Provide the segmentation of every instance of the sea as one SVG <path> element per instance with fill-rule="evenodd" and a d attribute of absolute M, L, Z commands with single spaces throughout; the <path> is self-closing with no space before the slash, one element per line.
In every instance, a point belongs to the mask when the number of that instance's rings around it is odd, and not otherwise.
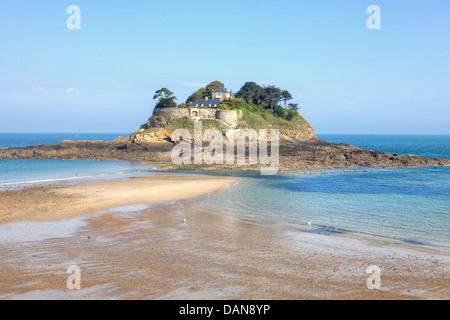
<path fill-rule="evenodd" d="M 279 174 L 275 176 L 263 176 L 250 172 L 232 172 L 202 173 L 246 177 L 233 187 L 203 198 L 192 206 L 195 211 L 223 214 L 247 221 L 271 224 L 296 231 L 364 238 L 377 243 L 411 247 L 427 251 L 450 253 L 450 167 L 429 166 L 417 168 L 396 168 L 392 169 L 364 168 L 317 170 Z M 123 177 L 133 175 L 145 175 L 154 173 L 156 169 L 139 163 L 120 161 L 48 160 L 0 160 L 0 189 L 12 189 L 38 183 L 51 183 L 61 181 L 82 181 L 91 179 Z M 328 142 L 349 144 L 367 149 L 391 153 L 444 158 L 450 158 L 450 135 L 371 135 L 319 134 L 318 137 Z M 0 133 L 0 148 L 59 143 L 60 140 L 112 140 L 118 136 L 127 136 L 127 133 L 91 134 L 16 134 Z"/>
<path fill-rule="evenodd" d="M 155 171 L 154 167 L 133 162 L 121 161 L 99 161 L 77 160 L 37 159 L 0 159 L 0 190 L 8 190 L 17 189 L 28 186 L 39 185 L 58 182 L 75 183 L 85 181 L 111 180 L 123 177 L 132 176 L 145 175 L 150 174 Z M 71 140 L 75 141 L 84 140 L 98 140 L 111 141 L 120 136 L 129 136 L 131 133 L 40 133 L 36 134 L 24 133 L 0 133 L 0 153 L 2 148 L 24 147 L 41 145 L 46 144 L 58 144 L 63 140 Z"/>

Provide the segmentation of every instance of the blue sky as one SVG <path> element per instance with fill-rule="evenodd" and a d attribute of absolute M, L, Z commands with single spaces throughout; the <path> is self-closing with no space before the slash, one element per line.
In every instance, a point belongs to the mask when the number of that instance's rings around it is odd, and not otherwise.
<path fill-rule="evenodd" d="M 449 0 L 417 1 L 340 0 L 290 1 L 285 0 L 179 1 L 105 1 L 95 0 L 47 1 L 1 0 L 0 5 L 0 132 L 132 132 L 148 119 L 155 104 L 153 93 L 164 86 L 172 90 L 180 103 L 201 86 L 218 79 L 235 92 L 247 81 L 254 81 L 262 85 L 274 84 L 290 91 L 301 107 L 300 111 L 319 133 L 436 134 L 450 134 L 450 4 Z M 381 30 L 370 30 L 366 27 L 367 7 L 374 4 L 381 8 Z M 68 30 L 66 8 L 73 3 L 81 8 L 81 30 Z"/>

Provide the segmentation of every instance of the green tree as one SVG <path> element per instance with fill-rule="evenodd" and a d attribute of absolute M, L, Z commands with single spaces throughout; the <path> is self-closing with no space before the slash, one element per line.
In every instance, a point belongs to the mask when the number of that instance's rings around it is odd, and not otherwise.
<path fill-rule="evenodd" d="M 248 105 L 255 103 L 259 105 L 261 101 L 260 100 L 261 94 L 263 90 L 263 88 L 254 82 L 246 82 L 242 88 L 236 93 L 236 97 L 244 99 Z"/>
<path fill-rule="evenodd" d="M 286 108 L 287 101 L 294 99 L 293 98 L 289 91 L 285 90 L 284 89 L 281 93 L 281 100 L 284 101 L 284 106 L 285 110 Z"/>
<path fill-rule="evenodd" d="M 224 99 L 220 105 L 219 104 L 219 109 L 230 110 L 236 109 L 236 104 L 235 99 L 230 98 L 228 99 Z"/>
<path fill-rule="evenodd" d="M 238 109 L 252 110 L 253 109 L 251 105 L 249 105 L 243 98 L 239 98 L 237 97 L 232 100 L 234 100 L 235 108 Z"/>
<path fill-rule="evenodd" d="M 204 86 L 203 88 L 201 88 L 189 96 L 187 100 L 186 99 L 186 104 L 189 104 L 193 102 L 198 99 L 204 99 L 203 92 L 205 90 Z"/>
<path fill-rule="evenodd" d="M 154 100 L 158 99 L 158 101 L 155 107 L 156 108 L 175 108 L 178 106 L 175 102 L 176 98 L 171 91 L 166 88 L 162 88 L 162 89 L 156 91 L 154 96 L 153 98 Z"/>
<path fill-rule="evenodd" d="M 219 87 L 225 87 L 225 86 L 222 82 L 218 81 L 214 81 L 207 85 L 203 92 L 204 97 L 211 97 L 214 90 Z"/>
<path fill-rule="evenodd" d="M 273 111 L 274 115 L 279 116 L 277 117 L 285 118 L 286 114 L 286 112 L 284 108 L 282 106 L 278 105 L 274 107 Z"/>
<path fill-rule="evenodd" d="M 269 107 L 273 110 L 276 105 L 278 105 L 279 100 L 280 102 L 282 90 L 276 86 L 272 85 L 273 86 L 265 86 L 263 89 L 262 95 L 262 99 L 267 103 Z"/>
<path fill-rule="evenodd" d="M 289 109 L 295 111 L 293 112 L 298 112 L 299 108 L 298 109 L 299 104 L 297 103 L 292 103 L 288 104 Z"/>
<path fill-rule="evenodd" d="M 206 97 L 211 97 L 214 90 L 219 87 L 224 87 L 223 83 L 219 81 L 213 81 L 205 87 L 203 87 L 191 94 L 186 101 L 187 104 L 193 102 L 198 99 L 203 99 Z"/>
<path fill-rule="evenodd" d="M 177 108 L 188 108 L 189 107 L 186 103 L 182 103 L 178 105 Z"/>

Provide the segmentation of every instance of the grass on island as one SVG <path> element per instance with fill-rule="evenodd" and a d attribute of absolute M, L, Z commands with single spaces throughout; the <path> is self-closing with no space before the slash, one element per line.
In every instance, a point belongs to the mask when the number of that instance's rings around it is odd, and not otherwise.
<path fill-rule="evenodd" d="M 184 118 L 178 118 L 170 121 L 167 128 L 169 132 L 172 132 L 177 129 L 186 129 L 190 131 L 194 129 L 194 122 Z M 203 131 L 209 129 L 215 129 L 222 130 L 220 123 L 216 120 L 212 120 L 204 119 L 201 121 L 202 125 L 202 129 Z"/>
<path fill-rule="evenodd" d="M 260 112 L 254 112 L 246 110 L 243 114 L 242 120 L 246 122 L 249 129 L 264 129 L 271 128 L 276 129 L 297 130 L 301 128 L 306 124 L 306 120 L 299 114 L 295 116 L 290 120 L 273 114 L 271 110 L 268 110 Z"/>

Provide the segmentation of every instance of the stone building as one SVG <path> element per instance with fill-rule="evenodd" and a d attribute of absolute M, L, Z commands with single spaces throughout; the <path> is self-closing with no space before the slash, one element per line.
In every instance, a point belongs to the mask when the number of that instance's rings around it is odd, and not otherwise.
<path fill-rule="evenodd" d="M 153 112 L 153 116 L 162 117 L 169 121 L 178 118 L 183 118 L 187 119 L 191 121 L 210 120 L 215 120 L 219 122 L 223 127 L 228 128 L 236 128 L 238 124 L 238 120 L 242 119 L 242 110 L 224 110 L 208 108 L 192 108 L 155 108 Z"/>
<path fill-rule="evenodd" d="M 220 101 L 223 101 L 224 99 L 228 99 L 233 97 L 232 91 L 228 92 L 227 88 L 219 87 L 212 92 L 212 98 L 215 99 L 220 99 Z"/>
<path fill-rule="evenodd" d="M 225 99 L 233 98 L 233 95 L 231 90 L 230 92 L 225 88 L 221 87 L 217 87 L 212 93 L 212 98 L 206 97 L 203 99 L 198 99 L 194 101 L 191 105 L 193 107 L 219 107 L 220 103 Z"/>

